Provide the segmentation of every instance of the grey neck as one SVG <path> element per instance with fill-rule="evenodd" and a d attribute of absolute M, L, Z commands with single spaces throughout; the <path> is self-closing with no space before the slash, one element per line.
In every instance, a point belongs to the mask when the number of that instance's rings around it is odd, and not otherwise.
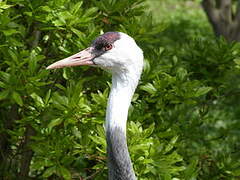
<path fill-rule="evenodd" d="M 127 145 L 126 134 L 126 125 L 128 110 L 129 106 L 139 78 L 134 79 L 134 80 L 130 78 L 125 76 L 113 75 L 112 80 L 112 88 L 109 97 L 106 119 L 106 130 L 107 144 L 108 162 L 109 180 L 136 180 Z"/>
<path fill-rule="evenodd" d="M 128 150 L 125 132 L 123 132 L 120 128 L 116 127 L 112 129 L 108 129 L 106 133 L 107 137 L 107 143 L 108 163 L 108 169 L 109 167 L 108 174 L 109 180 L 136 180 L 135 173 L 134 173 L 131 161 Z"/>

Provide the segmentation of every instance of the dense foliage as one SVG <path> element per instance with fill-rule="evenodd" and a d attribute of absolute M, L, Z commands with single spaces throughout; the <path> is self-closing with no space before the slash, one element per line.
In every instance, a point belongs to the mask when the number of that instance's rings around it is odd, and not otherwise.
<path fill-rule="evenodd" d="M 107 100 L 111 82 L 110 75 L 102 70 L 89 67 L 77 67 L 51 71 L 45 70 L 46 66 L 55 61 L 70 55 L 88 46 L 94 38 L 104 31 L 123 31 L 134 37 L 139 45 L 144 50 L 145 62 L 144 71 L 138 88 L 135 94 L 129 111 L 128 130 L 128 145 L 136 174 L 140 180 L 161 179 L 236 179 L 240 177 L 240 123 L 239 119 L 240 113 L 239 107 L 240 97 L 240 45 L 236 43 L 229 43 L 222 39 L 216 39 L 212 34 L 206 20 L 202 17 L 196 21 L 195 14 L 180 13 L 175 7 L 176 15 L 161 23 L 154 21 L 144 0 L 124 0 L 120 1 L 110 0 L 101 1 L 91 0 L 87 1 L 69 0 L 37 0 L 33 1 L 19 0 L 0 1 L 0 148 L 0 179 L 11 179 L 107 179 L 106 154 L 106 145 L 103 125 Z M 175 0 L 170 1 L 177 4 Z"/>

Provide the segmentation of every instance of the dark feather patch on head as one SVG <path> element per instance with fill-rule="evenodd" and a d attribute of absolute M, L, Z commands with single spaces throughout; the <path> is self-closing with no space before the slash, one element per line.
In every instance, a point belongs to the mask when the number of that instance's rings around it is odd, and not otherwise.
<path fill-rule="evenodd" d="M 120 39 L 120 34 L 117 32 L 109 32 L 105 33 L 97 38 L 93 41 L 92 46 L 96 48 L 97 50 L 101 50 L 104 46 L 105 47 L 110 44 L 113 44 L 115 41 Z"/>

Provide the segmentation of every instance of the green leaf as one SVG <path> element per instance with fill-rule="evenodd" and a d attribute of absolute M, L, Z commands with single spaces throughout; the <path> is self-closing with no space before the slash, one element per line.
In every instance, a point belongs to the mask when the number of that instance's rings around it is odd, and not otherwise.
<path fill-rule="evenodd" d="M 56 167 L 54 166 L 52 167 L 51 167 L 45 170 L 44 174 L 43 172 L 43 177 L 46 178 L 54 174 L 55 172 L 56 174 Z"/>
<path fill-rule="evenodd" d="M 62 175 L 64 179 L 68 180 L 71 179 L 71 174 L 69 170 L 62 166 L 60 166 L 59 170 L 61 175 Z"/>
<path fill-rule="evenodd" d="M 165 153 L 167 153 L 173 149 L 175 145 L 178 138 L 178 136 L 173 137 L 170 141 L 171 142 L 168 142 L 167 146 L 165 148 Z"/>
<path fill-rule="evenodd" d="M 13 61 L 14 60 L 17 64 L 18 62 L 18 58 L 17 53 L 9 49 L 8 52 L 10 55 Z"/>
<path fill-rule="evenodd" d="M 153 132 L 155 128 L 155 124 L 153 122 L 148 128 L 144 130 L 144 133 L 145 137 L 149 137 Z"/>
<path fill-rule="evenodd" d="M 139 88 L 151 94 L 155 94 L 157 91 L 157 89 L 150 83 L 145 84 L 147 85 L 143 85 Z"/>
<path fill-rule="evenodd" d="M 71 54 L 71 52 L 69 50 L 62 46 L 57 47 L 62 51 L 66 53 L 67 54 Z"/>
<path fill-rule="evenodd" d="M 44 102 L 46 104 L 49 102 L 51 93 L 51 89 L 49 89 L 45 97 Z"/>
<path fill-rule="evenodd" d="M 240 167 L 235 170 L 232 171 L 234 172 L 232 172 L 234 176 L 237 176 L 235 177 L 240 176 Z"/>
<path fill-rule="evenodd" d="M 2 100 L 6 98 L 8 96 L 9 92 L 8 90 L 4 90 L 6 91 L 1 91 L 0 94 L 0 100 Z"/>
<path fill-rule="evenodd" d="M 19 33 L 16 29 L 9 29 L 7 30 L 2 30 L 2 32 L 3 32 L 5 36 L 9 36 L 14 34 Z"/>
<path fill-rule="evenodd" d="M 101 144 L 101 145 L 105 144 L 105 138 L 97 136 L 90 136 L 89 134 L 89 136 L 92 140 L 93 141 L 97 144 Z"/>
<path fill-rule="evenodd" d="M 77 13 L 81 7 L 83 3 L 83 1 L 79 1 L 81 2 L 77 2 L 74 6 L 71 11 L 74 15 L 77 14 Z"/>
<path fill-rule="evenodd" d="M 84 35 L 85 34 L 80 31 L 72 27 L 71 29 L 73 33 L 74 32 L 78 37 L 82 38 Z"/>
<path fill-rule="evenodd" d="M 150 60 L 145 58 L 144 61 L 143 71 L 146 73 L 149 73 L 151 68 L 150 64 Z"/>
<path fill-rule="evenodd" d="M 59 118 L 53 120 L 48 124 L 48 128 L 52 129 L 53 127 L 57 126 L 63 122 L 63 119 Z"/>
<path fill-rule="evenodd" d="M 47 12 L 51 12 L 53 10 L 48 6 L 42 6 L 38 8 L 40 9 Z"/>
<path fill-rule="evenodd" d="M 35 102 L 37 106 L 42 107 L 44 107 L 44 103 L 41 97 L 36 94 L 37 93 L 33 93 L 30 95 Z"/>
<path fill-rule="evenodd" d="M 10 74 L 6 72 L 0 71 L 0 78 L 7 82 L 9 81 L 11 75 Z"/>
<path fill-rule="evenodd" d="M 194 180 L 197 178 L 198 172 L 197 174 L 198 169 L 197 164 L 198 166 L 198 158 L 192 158 L 190 164 L 187 166 L 185 172 L 184 170 L 185 178 L 185 179 Z"/>
<path fill-rule="evenodd" d="M 64 91 L 66 91 L 66 89 L 63 85 L 59 84 L 55 84 L 55 86 Z"/>
<path fill-rule="evenodd" d="M 177 78 L 182 81 L 183 79 L 184 81 L 184 79 L 187 75 L 188 74 L 186 69 L 185 69 L 181 67 L 179 69 L 178 67 L 177 74 Z"/>
<path fill-rule="evenodd" d="M 234 59 L 234 62 L 238 65 L 240 65 L 240 59 Z"/>
<path fill-rule="evenodd" d="M 64 79 L 68 80 L 69 79 L 68 76 L 67 71 L 68 73 L 67 69 L 63 69 L 63 75 Z"/>
<path fill-rule="evenodd" d="M 203 95 L 206 94 L 214 88 L 211 87 L 201 87 L 198 89 L 197 90 L 195 93 L 195 97 L 198 97 Z"/>
<path fill-rule="evenodd" d="M 21 97 L 19 93 L 15 91 L 12 93 L 12 97 L 16 103 L 20 106 L 24 105 L 23 104 L 22 98 Z"/>
<path fill-rule="evenodd" d="M 83 17 L 86 17 L 91 16 L 96 12 L 99 10 L 97 9 L 99 8 L 94 7 L 90 8 L 85 12 Z"/>
<path fill-rule="evenodd" d="M 24 14 L 30 17 L 32 17 L 32 12 L 24 12 Z"/>
<path fill-rule="evenodd" d="M 53 21 L 52 23 L 56 26 L 64 26 L 66 23 L 65 19 L 64 19 L 61 17 L 59 17 L 59 19 Z"/>
<path fill-rule="evenodd" d="M 12 7 L 14 5 L 7 5 L 6 2 L 1 2 L 0 0 L 0 9 L 6 9 Z"/>
<path fill-rule="evenodd" d="M 2 88 L 6 88 L 6 84 L 4 82 L 0 81 L 0 87 Z"/>

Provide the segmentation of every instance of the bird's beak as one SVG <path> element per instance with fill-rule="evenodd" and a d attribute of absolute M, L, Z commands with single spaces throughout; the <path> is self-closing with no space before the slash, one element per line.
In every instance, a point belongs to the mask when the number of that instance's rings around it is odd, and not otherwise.
<path fill-rule="evenodd" d="M 55 69 L 59 68 L 75 66 L 88 65 L 92 65 L 94 64 L 93 60 L 95 57 L 95 55 L 93 54 L 93 50 L 92 46 L 81 51 L 80 52 L 73 55 L 64 59 L 58 61 L 48 66 L 46 69 Z"/>

